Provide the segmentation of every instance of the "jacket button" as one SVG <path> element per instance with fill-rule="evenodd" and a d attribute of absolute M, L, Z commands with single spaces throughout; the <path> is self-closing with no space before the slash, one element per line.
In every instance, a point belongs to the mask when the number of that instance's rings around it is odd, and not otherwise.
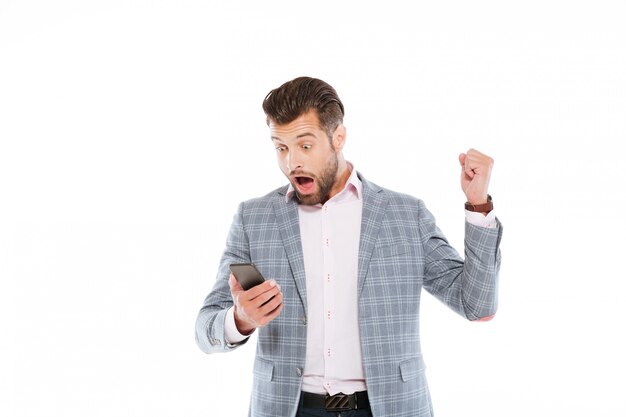
<path fill-rule="evenodd" d="M 307 324 L 307 320 L 306 317 L 302 317 L 302 319 L 301 319 L 303 324 L 305 325 Z"/>
<path fill-rule="evenodd" d="M 296 369 L 296 373 L 298 376 L 302 376 L 302 369 L 298 367 Z"/>

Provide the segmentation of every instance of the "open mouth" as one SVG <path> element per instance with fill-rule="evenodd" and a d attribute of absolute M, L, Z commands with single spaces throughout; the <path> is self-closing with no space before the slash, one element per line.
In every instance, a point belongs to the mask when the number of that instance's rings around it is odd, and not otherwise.
<path fill-rule="evenodd" d="M 295 178 L 294 176 L 295 182 L 296 188 L 297 188 L 300 194 L 309 194 L 313 192 L 314 188 L 314 184 L 315 180 L 313 178 L 304 176 L 296 176 Z"/>

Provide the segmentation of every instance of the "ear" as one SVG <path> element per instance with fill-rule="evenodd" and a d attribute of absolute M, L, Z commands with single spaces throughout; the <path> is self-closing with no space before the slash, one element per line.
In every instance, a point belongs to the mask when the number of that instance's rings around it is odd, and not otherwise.
<path fill-rule="evenodd" d="M 336 129 L 333 135 L 333 141 L 332 139 L 333 146 L 335 150 L 341 150 L 345 144 L 346 136 L 347 132 L 345 126 L 341 123 Z"/>

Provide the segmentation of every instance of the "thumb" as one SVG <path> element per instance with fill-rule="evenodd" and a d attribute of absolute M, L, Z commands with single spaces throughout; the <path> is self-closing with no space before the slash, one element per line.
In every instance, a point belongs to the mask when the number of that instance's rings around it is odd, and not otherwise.
<path fill-rule="evenodd" d="M 243 291 L 243 289 L 240 284 L 232 273 L 231 272 L 229 279 L 229 285 L 232 293 L 236 292 Z"/>
<path fill-rule="evenodd" d="M 463 153 L 462 152 L 459 156 L 459 161 L 462 168 L 463 175 L 469 179 L 473 179 L 475 174 L 475 172 L 471 169 L 469 165 L 465 165 L 467 161 L 469 164 L 469 160 L 467 158 L 467 154 Z"/>

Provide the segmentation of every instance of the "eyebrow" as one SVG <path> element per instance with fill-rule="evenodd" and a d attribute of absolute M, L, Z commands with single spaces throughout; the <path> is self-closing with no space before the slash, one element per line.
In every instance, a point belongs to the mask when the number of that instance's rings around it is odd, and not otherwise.
<path fill-rule="evenodd" d="M 301 139 L 299 138 L 310 136 L 316 138 L 317 138 L 314 134 L 309 132 L 305 132 L 296 136 L 296 139 Z M 283 140 L 279 138 L 274 136 L 271 136 L 271 140 L 274 141 L 274 140 L 278 141 L 282 141 Z"/>

